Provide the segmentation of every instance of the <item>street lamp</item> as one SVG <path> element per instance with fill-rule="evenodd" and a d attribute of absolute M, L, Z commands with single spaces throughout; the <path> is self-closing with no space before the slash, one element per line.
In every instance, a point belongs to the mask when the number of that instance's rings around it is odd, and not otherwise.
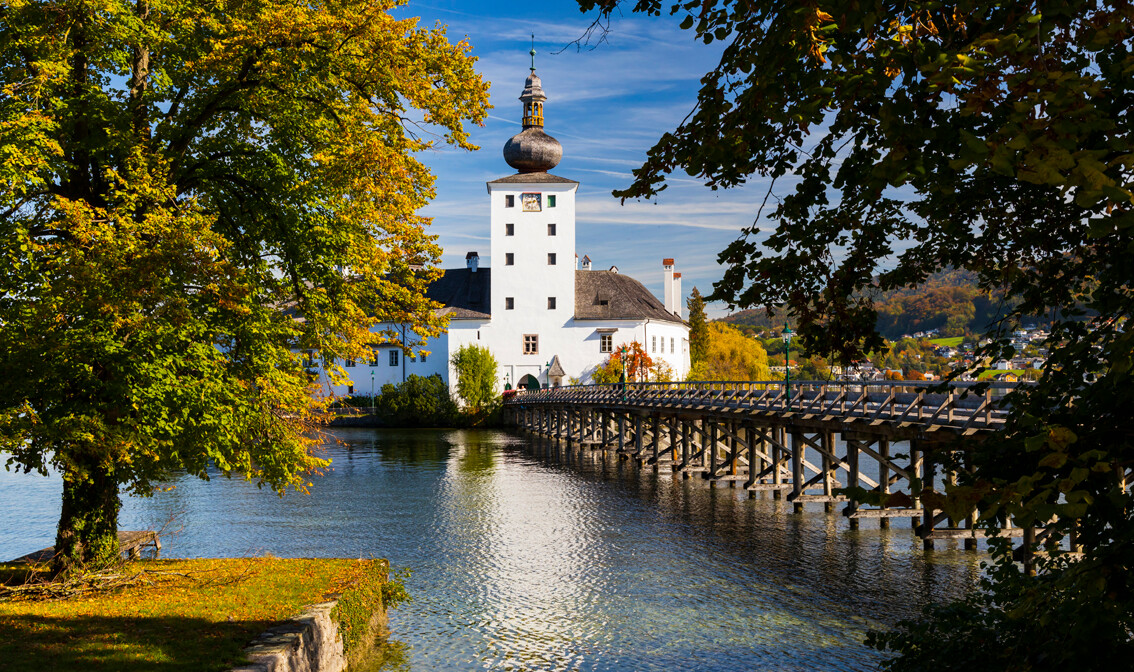
<path fill-rule="evenodd" d="M 782 337 L 785 344 L 785 391 L 787 407 L 789 411 L 791 398 L 790 393 L 790 344 L 794 333 L 785 322 L 785 327 L 782 333 Z"/>

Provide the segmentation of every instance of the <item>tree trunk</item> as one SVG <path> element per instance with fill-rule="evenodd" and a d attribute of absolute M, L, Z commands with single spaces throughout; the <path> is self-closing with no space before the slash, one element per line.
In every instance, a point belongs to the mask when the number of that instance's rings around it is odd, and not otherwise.
<path fill-rule="evenodd" d="M 121 504 L 118 492 L 118 483 L 106 470 L 97 467 L 87 470 L 72 467 L 65 471 L 61 513 L 56 540 L 56 569 L 62 570 L 75 565 L 99 567 L 113 563 L 119 556 L 117 529 L 118 514 Z"/>

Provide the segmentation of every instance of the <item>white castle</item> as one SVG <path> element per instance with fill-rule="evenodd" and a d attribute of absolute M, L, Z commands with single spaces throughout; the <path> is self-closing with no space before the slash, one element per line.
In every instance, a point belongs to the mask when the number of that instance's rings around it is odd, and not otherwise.
<path fill-rule="evenodd" d="M 638 341 L 653 360 L 666 362 L 677 380 L 685 379 L 689 368 L 688 327 L 682 317 L 681 275 L 674 271 L 674 259 L 663 259 L 664 301 L 660 301 L 638 281 L 616 270 L 592 270 L 592 261 L 584 255 L 580 265 L 575 249 L 575 200 L 578 182 L 549 173 L 563 156 L 560 143 L 543 131 L 543 106 L 546 98 L 533 64 L 523 92 L 523 130 L 504 145 L 504 159 L 518 173 L 488 182 L 492 268 L 481 266 L 478 251 L 466 254 L 466 268 L 446 269 L 442 277 L 430 285 L 426 295 L 445 306 L 439 311 L 451 317 L 448 332 L 430 341 L 420 353 L 406 357 L 399 346 L 378 347 L 372 361 L 344 364 L 350 380 L 337 386 L 322 374 L 323 391 L 332 395 L 371 394 L 387 383 L 400 383 L 411 375 L 428 376 L 438 374 L 453 388 L 456 381 L 450 362 L 453 353 L 468 343 L 489 349 L 499 364 L 500 388 L 557 387 L 575 379 L 584 384 L 620 345 Z M 401 330 L 403 326 L 386 324 L 375 327 Z"/>

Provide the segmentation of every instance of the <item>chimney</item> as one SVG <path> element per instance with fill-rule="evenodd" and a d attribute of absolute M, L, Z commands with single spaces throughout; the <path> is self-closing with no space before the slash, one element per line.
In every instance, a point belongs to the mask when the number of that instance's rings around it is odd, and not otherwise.
<path fill-rule="evenodd" d="M 468 269 L 473 273 L 477 273 L 479 262 L 479 253 L 475 251 L 471 251 L 466 254 L 466 264 Z"/>
<path fill-rule="evenodd" d="M 675 315 L 682 319 L 685 305 L 683 300 L 683 296 L 681 288 L 681 273 L 674 273 L 673 287 L 674 287 L 673 291 L 675 299 L 676 308 L 674 312 Z"/>
<path fill-rule="evenodd" d="M 674 258 L 667 258 L 663 260 L 663 268 L 664 278 L 663 282 L 664 302 L 665 310 L 672 314 L 676 311 L 674 291 Z"/>
<path fill-rule="evenodd" d="M 582 271 L 590 271 L 592 266 L 592 260 L 585 254 L 582 260 Z"/>

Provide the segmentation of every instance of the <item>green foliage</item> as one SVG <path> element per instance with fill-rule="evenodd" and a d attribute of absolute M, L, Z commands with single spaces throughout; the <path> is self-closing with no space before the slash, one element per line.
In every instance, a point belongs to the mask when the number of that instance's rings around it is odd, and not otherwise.
<path fill-rule="evenodd" d="M 391 574 L 388 560 L 372 560 L 372 569 L 357 577 L 340 595 L 338 602 L 330 617 L 338 623 L 345 653 L 352 662 L 356 661 L 360 649 L 364 650 L 372 644 L 365 639 L 379 633 L 372 632 L 372 620 L 377 613 L 394 608 L 403 603 L 411 602 L 412 598 L 403 583 L 411 574 L 409 569 L 403 569 Z"/>
<path fill-rule="evenodd" d="M 458 414 L 458 409 L 450 394 L 449 387 L 438 374 L 427 377 L 412 374 L 401 384 L 387 384 L 382 386 L 380 395 L 375 401 L 376 413 L 387 425 L 401 427 L 447 427 L 455 424 Z"/>
<path fill-rule="evenodd" d="M 695 367 L 706 360 L 709 335 L 705 310 L 705 301 L 698 289 L 694 287 L 687 302 L 689 329 L 689 341 L 691 366 Z"/>
<path fill-rule="evenodd" d="M 432 337 L 445 326 L 423 294 L 441 252 L 417 212 L 432 196 L 432 176 L 412 155 L 435 144 L 402 126 L 405 119 L 426 116 L 446 142 L 472 150 L 463 124 L 485 119 L 488 87 L 473 70 L 467 44 L 450 45 L 443 33 L 391 15 L 394 0 L 291 3 L 272 0 L 254 3 L 15 0 L 0 9 L 0 148 L 0 253 L 6 270 L 0 277 L 0 440 L 9 467 L 45 471 L 51 463 L 63 473 L 65 498 L 57 542 L 66 560 L 104 560 L 116 517 L 118 492 L 147 495 L 157 482 L 180 470 L 205 478 L 210 466 L 279 490 L 306 488 L 309 473 L 327 464 L 313 454 L 312 428 L 320 410 L 302 352 L 311 351 L 329 361 L 363 358 L 376 342 L 397 341 L 397 334 L 370 331 L 380 321 L 413 325 L 413 333 Z"/>
<path fill-rule="evenodd" d="M 497 401 L 497 384 L 498 364 L 495 358 L 487 348 L 472 344 L 461 346 L 452 357 L 451 361 L 457 376 L 457 393 L 467 410 L 476 415 L 490 410 Z"/>
<path fill-rule="evenodd" d="M 666 7 L 704 42 L 724 41 L 720 63 L 702 78 L 696 108 L 680 127 L 659 139 L 621 198 L 650 197 L 664 188 L 666 175 L 681 168 L 715 188 L 728 188 L 758 176 L 771 181 L 770 211 L 760 211 L 747 231 L 719 255 L 726 272 L 710 297 L 736 307 L 780 306 L 797 320 L 804 350 L 851 361 L 884 349 L 878 293 L 920 286 L 934 273 L 948 269 L 973 274 L 980 296 L 993 297 L 991 340 L 976 356 L 1000 360 L 1015 353 L 1008 335 L 1031 315 L 1050 316 L 1049 358 L 1036 385 L 1017 387 L 1006 402 L 1010 410 L 1005 429 L 970 449 L 973 473 L 961 469 L 959 484 L 948 486 L 943 504 L 962 502 L 979 512 L 981 525 L 994 529 L 1011 516 L 1017 525 L 1044 527 L 1053 559 L 1040 563 L 1040 578 L 1016 577 L 1007 544 L 994 548 L 997 570 L 978 602 L 946 606 L 887 644 L 900 655 L 892 669 L 1061 669 L 1062 662 L 1099 669 L 1129 659 L 1134 602 L 1129 576 L 1133 503 L 1127 471 L 1134 462 L 1134 330 L 1132 326 L 1134 253 L 1134 8 L 1127 1 L 1020 3 L 989 0 L 951 5 L 934 2 L 820 4 L 801 0 L 704 3 L 639 0 L 633 10 L 656 14 Z M 902 305 L 902 313 L 923 320 L 947 312 L 945 329 L 957 330 L 981 311 L 974 297 L 944 290 Z M 1069 563 L 1059 549 L 1074 533 L 1085 554 Z M 619 0 L 581 0 L 582 7 L 614 12 Z"/>
<path fill-rule="evenodd" d="M 741 333 L 738 329 L 720 322 L 712 322 L 707 325 L 706 353 L 703 359 L 691 367 L 687 380 L 718 380 L 741 381 L 771 380 L 767 353 L 758 341 Z"/>

